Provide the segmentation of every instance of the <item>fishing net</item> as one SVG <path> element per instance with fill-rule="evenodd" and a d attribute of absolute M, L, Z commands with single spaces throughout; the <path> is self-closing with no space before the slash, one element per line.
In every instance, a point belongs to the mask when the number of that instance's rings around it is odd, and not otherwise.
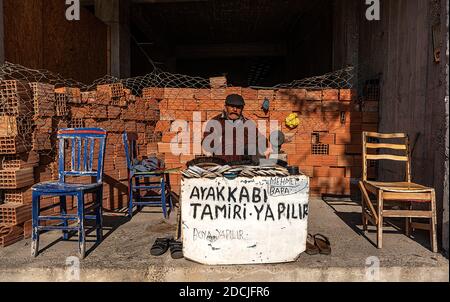
<path fill-rule="evenodd" d="M 221 77 L 209 79 L 165 72 L 156 68 L 151 73 L 141 76 L 123 79 L 107 76 L 96 80 L 89 85 L 46 70 L 38 70 L 7 62 L 0 67 L 0 156 L 3 161 L 19 160 L 18 155 L 32 150 L 54 157 L 56 149 L 56 129 L 68 127 L 101 127 L 113 133 L 120 133 L 125 130 L 130 131 L 140 127 L 146 127 L 139 139 L 142 144 L 158 142 L 161 138 L 155 128 L 157 122 L 160 118 L 158 104 L 146 102 L 161 88 L 174 88 L 170 99 L 177 99 L 180 93 L 186 93 L 190 89 L 231 88 Z M 265 88 L 270 90 L 287 89 L 351 89 L 354 78 L 354 67 L 348 67 L 337 71 L 288 83 Z M 112 135 L 109 139 L 112 144 L 120 143 L 120 135 Z M 307 117 L 301 127 L 309 126 Z M 328 126 L 324 120 L 321 127 L 325 128 Z"/>

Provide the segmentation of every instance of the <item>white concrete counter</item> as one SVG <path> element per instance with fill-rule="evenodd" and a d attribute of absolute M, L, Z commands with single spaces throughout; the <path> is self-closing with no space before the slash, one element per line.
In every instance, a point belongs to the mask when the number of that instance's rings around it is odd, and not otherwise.
<path fill-rule="evenodd" d="M 278 263 L 295 261 L 300 254 L 305 251 L 307 232 L 309 185 L 309 179 L 306 175 L 283 177 L 261 177 L 247 178 L 239 177 L 232 180 L 225 178 L 208 179 L 204 178 L 182 179 L 181 186 L 182 227 L 183 249 L 185 258 L 201 263 L 211 265 L 234 264 Z"/>

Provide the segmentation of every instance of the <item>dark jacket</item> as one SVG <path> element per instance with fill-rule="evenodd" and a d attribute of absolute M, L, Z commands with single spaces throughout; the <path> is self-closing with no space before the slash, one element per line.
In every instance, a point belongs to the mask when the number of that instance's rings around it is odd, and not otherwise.
<path fill-rule="evenodd" d="M 209 121 L 203 135 L 202 145 L 205 150 L 211 152 L 215 156 L 223 159 L 227 162 L 248 160 L 262 157 L 263 152 L 258 151 L 258 142 L 262 139 L 266 141 L 264 146 L 267 147 L 267 142 L 264 136 L 256 130 L 256 125 L 252 120 L 248 120 L 243 115 L 239 120 L 235 121 L 227 119 L 225 111 L 223 113 L 216 116 Z M 210 129 L 211 121 L 218 121 L 222 129 L 222 133 L 219 135 L 221 139 L 221 145 L 215 146 L 213 140 L 208 146 L 204 139 L 214 133 L 214 129 Z M 233 127 L 233 140 L 227 146 L 227 142 L 224 143 L 226 132 L 226 123 L 230 128 Z M 252 135 L 249 131 L 253 126 L 256 131 L 256 138 L 248 135 Z M 243 137 L 239 136 L 236 130 L 242 130 L 243 126 L 244 128 Z"/>

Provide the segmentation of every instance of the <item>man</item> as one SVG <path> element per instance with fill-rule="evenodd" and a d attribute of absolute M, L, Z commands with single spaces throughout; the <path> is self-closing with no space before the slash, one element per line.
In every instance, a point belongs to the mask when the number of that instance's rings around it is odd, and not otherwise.
<path fill-rule="evenodd" d="M 243 114 L 245 103 L 243 97 L 237 94 L 227 95 L 223 112 L 208 122 L 203 137 L 202 146 L 206 154 L 215 156 L 223 159 L 228 163 L 242 161 L 251 159 L 255 161 L 260 158 L 267 157 L 270 153 L 270 149 L 267 148 L 267 140 L 257 130 L 254 122 L 245 118 Z M 261 146 L 257 145 L 260 141 Z"/>

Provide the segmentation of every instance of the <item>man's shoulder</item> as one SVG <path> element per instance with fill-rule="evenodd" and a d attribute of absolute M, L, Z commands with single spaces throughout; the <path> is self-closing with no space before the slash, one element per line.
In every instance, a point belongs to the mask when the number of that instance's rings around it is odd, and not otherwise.
<path fill-rule="evenodd" d="M 224 113 L 221 113 L 217 115 L 212 118 L 214 120 L 225 120 L 225 116 Z"/>

